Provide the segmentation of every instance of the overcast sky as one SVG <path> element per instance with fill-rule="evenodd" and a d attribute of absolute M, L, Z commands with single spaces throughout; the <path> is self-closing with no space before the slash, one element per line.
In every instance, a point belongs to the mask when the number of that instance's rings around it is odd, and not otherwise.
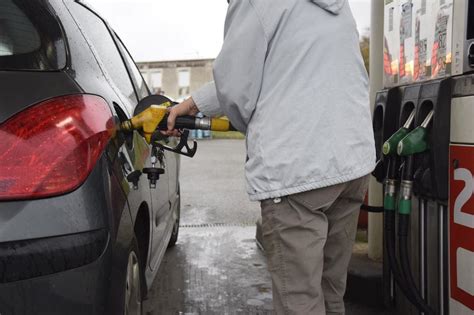
<path fill-rule="evenodd" d="M 204 58 L 215 58 L 220 50 L 223 38 L 223 26 L 228 2 L 224 0 L 86 0 L 90 5 L 98 11 L 112 26 L 128 48 L 136 61 L 147 61 Z M 365 33 L 370 25 L 370 0 L 349 0 L 354 15 L 361 33 Z"/>

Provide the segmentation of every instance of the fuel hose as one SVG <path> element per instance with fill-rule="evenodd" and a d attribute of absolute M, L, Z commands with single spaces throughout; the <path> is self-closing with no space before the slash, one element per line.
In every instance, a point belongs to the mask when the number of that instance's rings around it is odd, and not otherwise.
<path fill-rule="evenodd" d="M 415 117 L 415 110 L 413 110 L 402 127 L 389 138 L 383 145 L 383 153 L 388 162 L 385 178 L 384 197 L 384 224 L 385 234 L 384 243 L 390 268 L 395 282 L 406 297 L 417 309 L 427 314 L 435 314 L 423 299 L 416 286 L 411 273 L 409 261 L 407 255 L 401 255 L 399 264 L 396 254 L 396 235 L 395 222 L 397 205 L 400 211 L 400 205 L 405 212 L 411 198 L 411 190 L 407 191 L 403 189 L 404 185 L 411 187 L 406 180 L 411 178 L 413 173 L 413 158 L 406 158 L 404 166 L 404 172 L 401 184 L 402 188 L 401 195 L 407 198 L 400 198 L 400 202 L 397 204 L 397 185 L 400 178 L 399 171 L 400 157 L 397 156 L 398 150 L 400 144 L 410 132 L 411 127 Z M 408 222 L 409 216 L 405 216 L 399 223 L 399 228 L 403 230 L 398 234 L 408 236 Z M 403 244 L 398 245 L 408 252 L 407 247 L 406 238 L 401 237 Z"/>
<path fill-rule="evenodd" d="M 202 130 L 223 131 L 238 131 L 231 124 L 229 120 L 220 118 L 216 118 L 188 116 L 177 116 L 175 123 L 175 129 L 198 129 Z M 158 129 L 163 130 L 167 130 L 167 121 L 168 115 L 163 119 L 158 126 Z"/>
<path fill-rule="evenodd" d="M 434 310 L 428 305 L 421 295 L 416 285 L 413 275 L 411 271 L 408 247 L 408 237 L 411 208 L 412 197 L 414 156 L 410 155 L 405 158 L 405 163 L 403 171 L 400 193 L 398 221 L 399 228 L 398 232 L 399 248 L 401 271 L 403 276 L 412 292 L 417 303 L 416 304 L 420 310 L 429 315 L 436 314 Z"/>
<path fill-rule="evenodd" d="M 406 281 L 395 255 L 395 238 L 396 240 L 395 221 L 396 202 L 395 193 L 395 186 L 394 184 L 396 176 L 397 164 L 397 158 L 394 156 L 390 156 L 389 160 L 387 182 L 384 200 L 384 227 L 386 234 L 384 241 L 386 249 L 390 270 L 392 271 L 393 277 L 396 283 L 408 300 L 416 307 L 420 310 L 424 309 L 423 305 L 425 301 L 419 301 L 415 296 L 414 290 Z M 386 191 L 388 190 L 394 190 L 392 191 Z"/>

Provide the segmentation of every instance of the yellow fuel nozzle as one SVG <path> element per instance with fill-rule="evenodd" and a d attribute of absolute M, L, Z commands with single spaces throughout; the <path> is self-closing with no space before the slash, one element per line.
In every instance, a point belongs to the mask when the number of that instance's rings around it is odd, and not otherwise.
<path fill-rule="evenodd" d="M 167 113 L 167 108 L 172 105 L 169 101 L 160 105 L 152 105 L 142 112 L 121 124 L 120 129 L 126 131 L 138 130 L 141 129 L 146 140 L 150 145 L 152 136 L 155 131 L 160 123 L 165 117 Z"/>
<path fill-rule="evenodd" d="M 167 123 L 166 118 L 168 117 L 168 113 L 167 109 L 172 105 L 169 101 L 160 105 L 152 105 L 142 112 L 128 120 L 124 122 L 120 125 L 120 130 L 125 131 L 142 130 L 143 135 L 148 144 L 150 144 L 154 132 L 159 129 L 164 130 L 167 128 Z M 227 119 L 213 118 L 206 117 L 200 118 L 192 116 L 181 116 L 176 118 L 175 127 L 177 129 L 195 129 L 219 131 L 234 131 L 235 129 Z"/>

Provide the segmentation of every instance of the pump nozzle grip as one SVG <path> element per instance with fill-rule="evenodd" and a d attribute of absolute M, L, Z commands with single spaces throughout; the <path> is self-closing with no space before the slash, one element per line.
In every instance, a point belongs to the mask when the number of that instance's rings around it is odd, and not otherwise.
<path fill-rule="evenodd" d="M 434 112 L 432 109 L 428 114 L 422 124 L 411 132 L 404 138 L 399 142 L 397 150 L 398 155 L 403 156 L 407 156 L 419 153 L 423 153 L 429 149 L 428 136 L 428 126 L 432 120 L 434 116 Z"/>
<path fill-rule="evenodd" d="M 427 139 L 428 132 L 427 129 L 420 126 L 415 129 L 399 142 L 397 152 L 399 156 L 407 156 L 427 151 L 429 149 L 429 145 Z"/>
<path fill-rule="evenodd" d="M 415 117 L 415 110 L 412 110 L 412 111 L 403 126 L 396 132 L 384 143 L 383 148 L 383 154 L 387 156 L 390 155 L 396 155 L 399 142 L 408 134 Z"/>
<path fill-rule="evenodd" d="M 383 154 L 387 156 L 390 155 L 395 155 L 397 152 L 397 148 L 400 141 L 404 138 L 405 138 L 409 131 L 407 128 L 402 127 L 401 129 L 400 129 L 395 133 L 384 143 L 383 148 Z"/>

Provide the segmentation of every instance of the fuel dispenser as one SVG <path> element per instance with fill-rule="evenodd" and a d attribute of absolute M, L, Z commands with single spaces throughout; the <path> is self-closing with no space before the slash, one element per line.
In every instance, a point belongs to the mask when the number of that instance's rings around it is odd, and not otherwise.
<path fill-rule="evenodd" d="M 373 175 L 384 185 L 384 292 L 386 306 L 395 310 L 399 314 L 474 314 L 474 118 L 474 73 L 474 41 L 474 0 L 386 0 L 385 4 L 384 41 L 384 89 L 377 94 L 373 118 L 373 123 L 378 163 Z"/>
<path fill-rule="evenodd" d="M 473 124 L 474 116 L 474 75 L 467 75 L 454 79 L 453 90 L 453 98 L 451 104 L 451 111 L 449 175 L 449 270 L 446 275 L 450 277 L 445 286 L 450 286 L 450 314 L 472 314 L 474 309 L 474 199 L 473 195 L 474 189 L 474 128 Z"/>

